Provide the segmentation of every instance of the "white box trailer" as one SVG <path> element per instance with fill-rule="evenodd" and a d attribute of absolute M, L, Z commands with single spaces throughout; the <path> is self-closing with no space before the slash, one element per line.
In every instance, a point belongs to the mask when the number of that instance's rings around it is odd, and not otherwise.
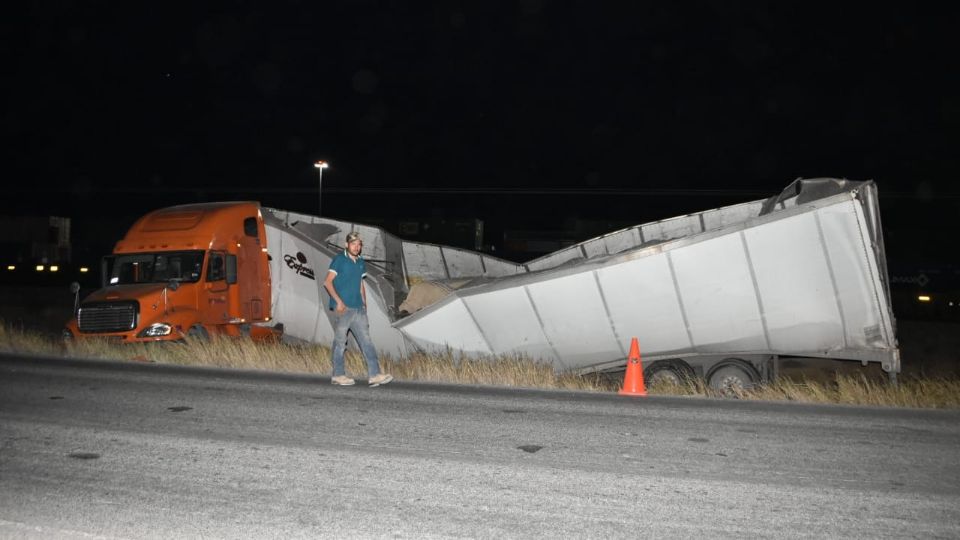
<path fill-rule="evenodd" d="M 893 378 L 900 369 L 875 183 L 832 179 L 803 179 L 793 182 L 778 196 L 627 228 L 597 237 L 521 265 L 466 250 L 402 240 L 378 228 L 270 209 L 265 214 L 274 283 L 274 320 L 284 323 L 286 334 L 310 341 L 329 344 L 333 334 L 322 280 L 331 259 L 342 247 L 347 232 L 361 232 L 369 270 L 368 297 L 371 333 L 379 349 L 401 358 L 415 351 L 442 352 L 451 350 L 467 357 L 521 356 L 548 362 L 558 370 L 585 373 L 623 368 L 631 338 L 639 339 L 647 378 L 703 375 L 713 386 L 744 385 L 775 377 L 780 356 L 843 359 L 879 363 Z M 439 299 L 408 314 L 399 309 L 414 290 L 433 286 Z M 303 268 L 313 270 L 315 279 L 304 279 Z"/>

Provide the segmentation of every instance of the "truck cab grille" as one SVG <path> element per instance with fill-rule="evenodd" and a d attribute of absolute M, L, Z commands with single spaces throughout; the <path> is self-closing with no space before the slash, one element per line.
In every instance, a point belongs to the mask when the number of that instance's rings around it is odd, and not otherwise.
<path fill-rule="evenodd" d="M 136 301 L 126 301 L 122 302 L 102 302 L 85 304 L 79 309 L 77 317 L 79 330 L 86 333 L 99 333 L 128 331 L 136 328 L 139 305 Z"/>

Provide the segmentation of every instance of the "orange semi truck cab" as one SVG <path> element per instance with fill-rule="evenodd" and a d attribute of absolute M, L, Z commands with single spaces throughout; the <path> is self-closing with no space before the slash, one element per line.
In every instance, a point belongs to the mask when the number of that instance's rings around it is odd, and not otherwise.
<path fill-rule="evenodd" d="M 116 245 L 112 255 L 104 259 L 102 288 L 85 298 L 64 330 L 64 337 L 106 337 L 131 342 L 155 341 L 181 339 L 185 335 L 204 337 L 215 334 L 235 336 L 249 334 L 252 324 L 270 320 L 271 286 L 265 230 L 259 202 L 223 202 L 177 206 L 154 211 L 140 218 Z"/>

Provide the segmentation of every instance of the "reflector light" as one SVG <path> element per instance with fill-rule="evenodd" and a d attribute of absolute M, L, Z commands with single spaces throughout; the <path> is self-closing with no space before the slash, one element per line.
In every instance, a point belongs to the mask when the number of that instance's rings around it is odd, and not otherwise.
<path fill-rule="evenodd" d="M 929 302 L 931 301 L 931 297 L 927 295 L 919 295 L 917 298 L 919 302 Z"/>

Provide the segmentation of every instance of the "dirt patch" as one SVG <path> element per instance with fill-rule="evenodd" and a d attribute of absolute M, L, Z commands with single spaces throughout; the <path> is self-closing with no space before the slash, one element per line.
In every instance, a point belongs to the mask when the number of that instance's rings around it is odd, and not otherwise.
<path fill-rule="evenodd" d="M 414 313 L 432 304 L 441 300 L 455 290 L 472 281 L 468 279 L 458 279 L 456 280 L 432 281 L 419 281 L 413 284 L 405 300 L 398 308 L 402 312 L 410 314 Z"/>

